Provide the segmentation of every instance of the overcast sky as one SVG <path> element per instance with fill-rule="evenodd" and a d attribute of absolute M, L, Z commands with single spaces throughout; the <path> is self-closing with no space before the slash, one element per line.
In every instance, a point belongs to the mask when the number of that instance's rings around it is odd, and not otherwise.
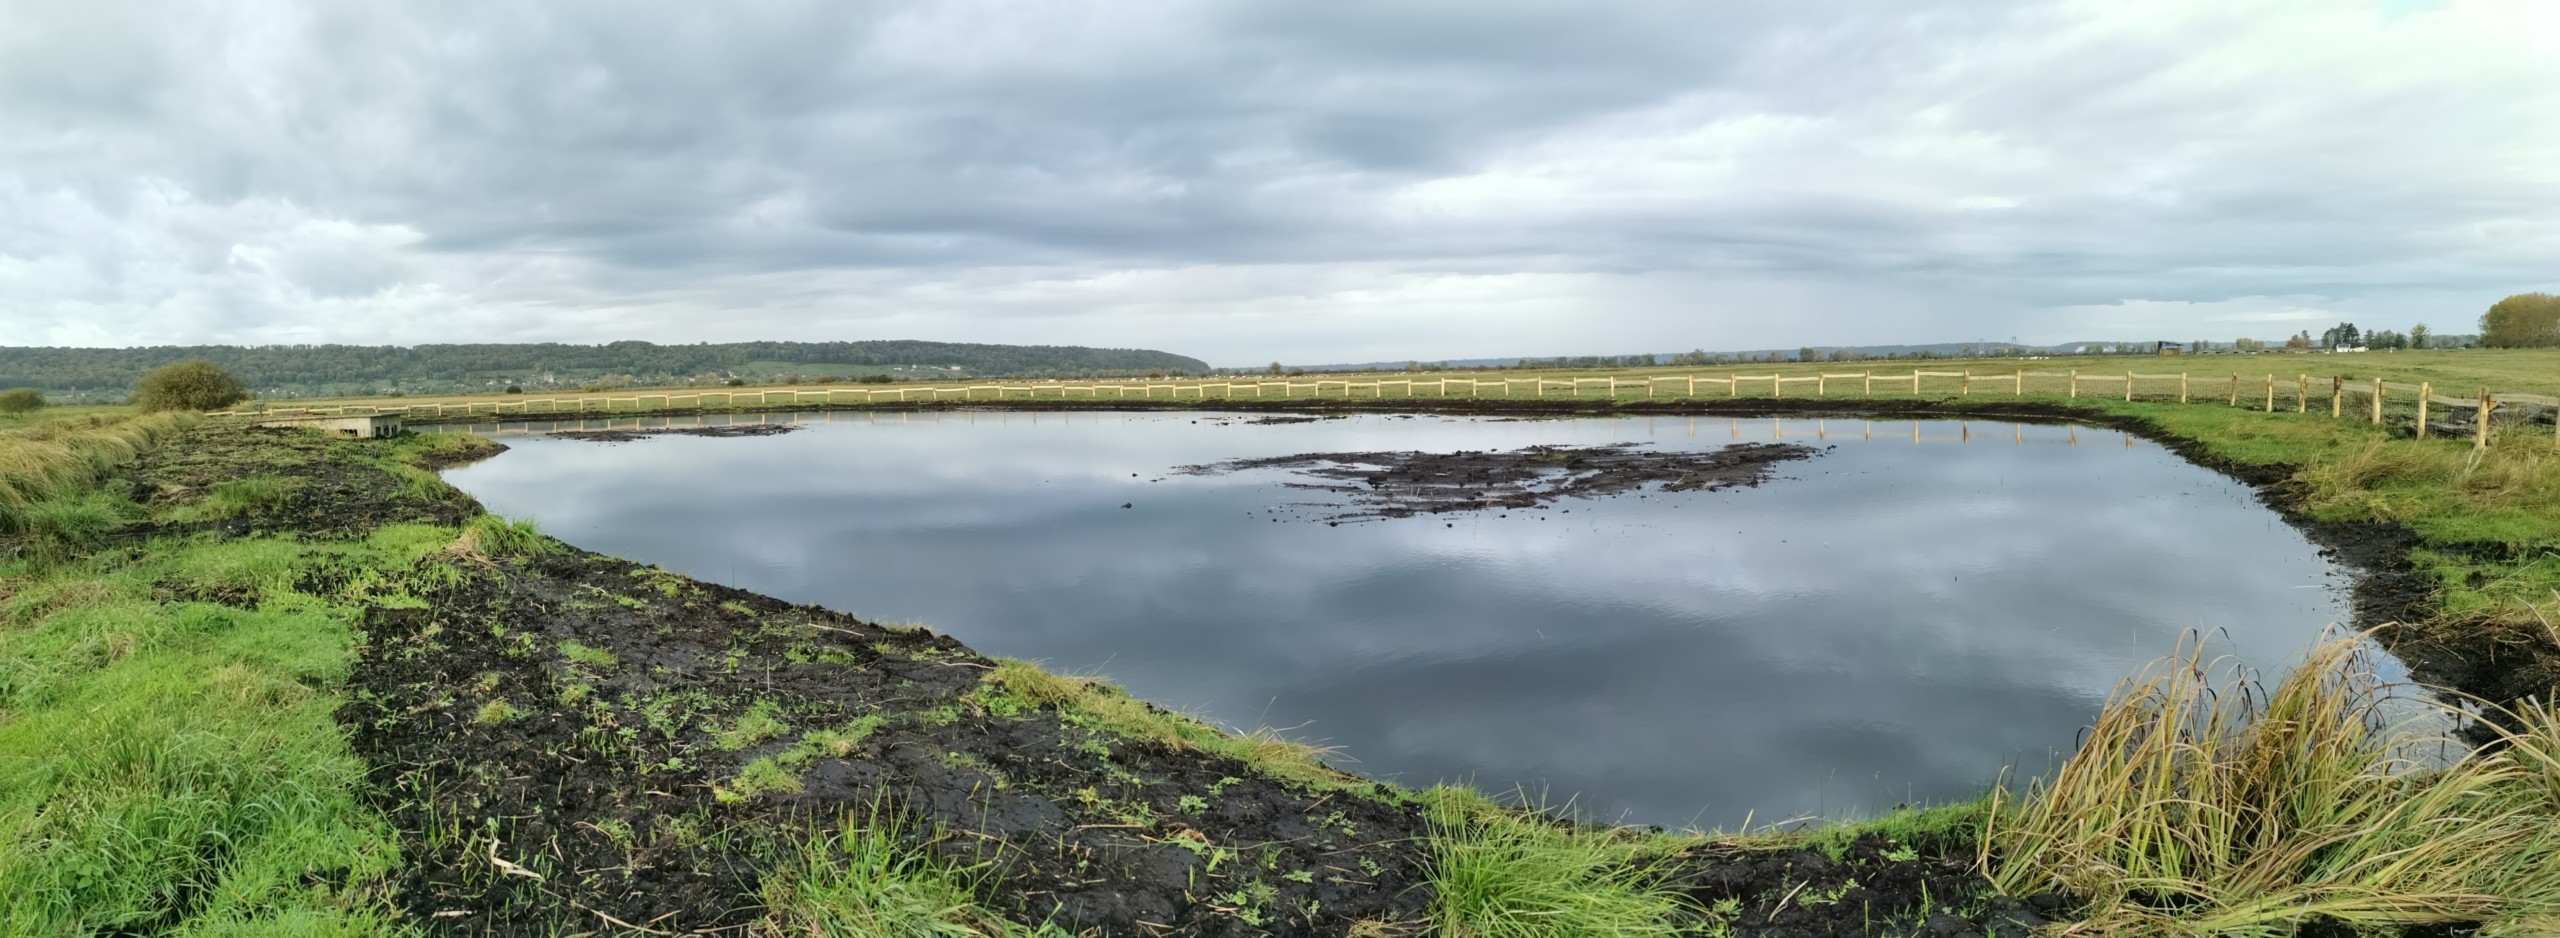
<path fill-rule="evenodd" d="M 2501 295 L 2560 286 L 2560 2 L 2388 0 L 1798 0 L 1047 2 L 243 2 L 0 0 L 0 345 L 911 338 L 1165 348 L 1225 365 L 2000 339 L 2271 337 L 2335 322 L 2462 333 Z"/>

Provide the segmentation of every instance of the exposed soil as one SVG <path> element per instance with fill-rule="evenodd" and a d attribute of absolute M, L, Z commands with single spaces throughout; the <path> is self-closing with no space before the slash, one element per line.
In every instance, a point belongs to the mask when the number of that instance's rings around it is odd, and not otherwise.
<path fill-rule="evenodd" d="M 550 434 L 558 437 L 592 442 L 613 443 L 631 442 L 659 436 L 684 436 L 714 438 L 735 438 L 772 436 L 792 432 L 800 428 L 787 424 L 741 424 L 724 426 L 615 429 L 586 431 L 557 431 Z"/>
<path fill-rule="evenodd" d="M 321 537 L 354 537 L 391 523 L 458 525 L 483 512 L 480 505 L 466 494 L 436 483 L 409 493 L 402 490 L 411 481 L 352 456 L 345 443 L 305 430 L 207 422 L 192 428 L 173 441 L 145 453 L 118 474 L 130 484 L 132 498 L 146 506 L 161 507 L 188 502 L 219 484 L 254 478 L 273 478 L 285 483 L 282 503 L 252 516 L 207 523 L 136 528 L 134 534 L 174 533 L 187 529 L 210 529 L 237 536 L 286 531 Z M 504 446 L 483 442 L 445 457 L 449 459 L 483 459 L 504 450 Z"/>
<path fill-rule="evenodd" d="M 1648 487 L 1671 492 L 1704 491 L 1756 485 L 1771 477 L 1775 463 L 1811 458 L 1821 451 L 1797 444 L 1745 443 L 1699 452 L 1651 450 L 1629 442 L 1599 446 L 1535 446 L 1506 451 L 1317 453 L 1236 460 L 1178 468 L 1182 474 L 1211 475 L 1254 469 L 1281 468 L 1321 481 L 1287 483 L 1290 487 L 1344 495 L 1350 510 L 1325 518 L 1330 521 L 1406 517 L 1417 514 L 1536 507 L 1567 498 L 1594 498 L 1621 494 Z"/>
<path fill-rule="evenodd" d="M 573 553 L 497 565 L 427 597 L 432 609 L 380 609 L 365 624 L 375 647 L 353 677 L 358 699 L 342 712 L 385 795 L 383 806 L 405 832 L 452 824 L 463 839 L 415 851 L 403 873 L 402 904 L 445 934 L 529 935 L 617 920 L 678 932 L 740 928 L 763 916 L 755 892 L 777 836 L 838 827 L 882 809 L 954 834 L 939 849 L 1000 864 L 996 901 L 1023 916 L 1111 934 L 1256 935 L 1248 916 L 1283 934 L 1343 934 L 1359 921 L 1413 922 L 1425 906 L 1418 816 L 1394 799 L 1298 789 L 1224 758 L 1116 738 L 1061 721 L 1053 712 L 997 713 L 972 695 L 989 663 L 944 636 L 868 623 L 591 554 Z M 789 750 L 805 731 L 846 726 L 868 717 L 883 721 L 855 746 L 811 761 L 796 792 L 721 797 L 749 762 Z M 760 709 L 789 728 L 766 738 L 738 737 L 741 720 Z M 562 655 L 568 641 L 610 654 L 609 668 Z M 492 876 L 494 853 L 547 877 Z M 520 715 L 494 724 L 480 714 L 501 699 Z M 1259 906 L 1241 915 L 1218 895 L 1253 894 Z"/>

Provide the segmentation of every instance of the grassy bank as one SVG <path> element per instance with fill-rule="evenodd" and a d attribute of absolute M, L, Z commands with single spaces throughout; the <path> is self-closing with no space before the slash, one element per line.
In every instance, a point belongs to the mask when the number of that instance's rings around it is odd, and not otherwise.
<path fill-rule="evenodd" d="M 1161 711 L 1102 683 L 979 655 L 945 637 L 789 604 L 583 551 L 493 518 L 425 471 L 488 446 L 459 436 L 361 443 L 219 423 L 53 420 L 0 451 L 17 518 L 87 517 L 64 537 L 21 519 L 0 568 L 0 934 L 616 934 L 701 929 L 777 935 L 1650 935 L 2013 934 L 2054 917 L 2096 934 L 2286 934 L 2306 916 L 2378 924 L 2474 919 L 2520 935 L 2551 922 L 2560 721 L 2533 710 L 2511 721 L 2510 744 L 2424 773 L 2392 761 L 2401 744 L 2372 726 L 2367 679 L 2338 653 L 2268 695 L 2170 679 L 2129 687 L 2056 780 L 1963 805 L 1808 832 L 1716 836 L 1575 827 L 1462 790 L 1402 791 L 1332 770 L 1318 750 Z M 2140 422 L 2209 460 L 2278 485 L 2283 503 L 2314 522 L 2404 527 L 2430 590 L 2405 641 L 2497 655 L 2490 670 L 2520 688 L 2548 678 L 2558 465 L 2547 438 L 2513 433 L 2480 454 L 2461 441 L 2407 439 L 2354 421 L 2175 404 L 2081 401 L 2092 419 Z"/>
<path fill-rule="evenodd" d="M 0 934 L 404 934 L 380 880 L 401 858 L 396 835 L 365 802 L 364 770 L 335 719 L 338 691 L 356 656 L 363 607 L 399 599 L 422 558 L 452 542 L 455 530 L 432 522 L 467 517 L 470 501 L 444 492 L 362 537 L 317 544 L 294 537 L 222 531 L 262 505 L 204 508 L 219 488 L 146 490 L 133 465 L 189 431 L 184 417 L 56 419 L 0 438 L 8 558 L 0 564 Z M 388 474 L 426 455 L 472 444 L 421 440 L 378 451 L 352 467 Z M 270 470 L 293 471 L 281 457 Z"/>

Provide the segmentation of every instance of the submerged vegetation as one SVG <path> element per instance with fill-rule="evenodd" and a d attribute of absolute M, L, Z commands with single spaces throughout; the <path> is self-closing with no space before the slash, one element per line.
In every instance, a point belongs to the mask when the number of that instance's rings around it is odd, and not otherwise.
<path fill-rule="evenodd" d="M 0 433 L 0 934 L 598 934 L 725 928 L 773 936 L 1440 935 L 2018 934 L 2059 917 L 2072 935 L 2285 935 L 2313 921 L 2359 929 L 2474 921 L 2489 935 L 2549 933 L 2560 919 L 2560 715 L 2545 701 L 2560 660 L 2560 455 L 2547 433 L 2503 432 L 2484 451 L 2318 416 L 2084 400 L 2091 418 L 2142 424 L 2206 459 L 2276 486 L 2284 506 L 2316 522 L 2391 525 L 2425 590 L 2406 623 L 2374 633 L 2394 647 L 2496 652 L 2470 675 L 2495 740 L 2478 749 L 2402 727 L 2353 639 L 2329 642 L 2271 689 L 2242 682 L 2189 649 L 2123 687 L 2059 773 L 1970 802 L 1801 832 L 1665 833 L 1583 825 L 1451 787 L 1409 792 L 1332 769 L 1324 749 L 1162 710 L 1100 681 L 979 655 L 929 631 L 857 620 L 578 551 L 523 523 L 489 516 L 429 471 L 494 449 L 468 436 L 345 442 L 182 415 L 53 417 Z"/>

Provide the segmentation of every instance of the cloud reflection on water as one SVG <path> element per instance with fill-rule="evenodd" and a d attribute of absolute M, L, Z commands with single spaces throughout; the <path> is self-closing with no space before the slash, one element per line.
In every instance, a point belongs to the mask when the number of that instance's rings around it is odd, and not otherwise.
<path fill-rule="evenodd" d="M 1915 445 L 1908 425 L 1829 421 L 1823 456 L 1778 466 L 1780 480 L 1757 489 L 1566 502 L 1548 509 L 1422 517 L 1328 527 L 1296 504 L 1316 494 L 1279 487 L 1280 472 L 1176 477 L 1172 466 L 1312 451 L 1478 449 L 1636 441 L 1686 449 L 1816 430 L 1815 422 L 1643 420 L 1505 421 L 1372 417 L 1264 427 L 1210 415 L 1128 414 L 1073 421 L 950 415 L 832 425 L 757 439 L 660 438 L 615 447 L 537 437 L 450 478 L 500 513 L 537 516 L 548 530 L 582 546 L 781 596 L 892 621 L 923 621 L 986 652 L 1109 674 L 1143 696 L 1239 725 L 1274 724 L 1341 747 L 1357 769 L 1418 784 L 1461 778 L 1495 790 L 1523 786 L 1615 820 L 1723 825 L 1802 813 L 1845 814 L 1974 794 L 2005 764 L 2042 768 L 2117 681 L 2174 646 L 2181 629 L 2223 630 L 2217 649 L 2270 669 L 2295 659 L 2345 607 L 2317 550 L 2234 483 L 2140 440 L 2066 427 L 1923 423 Z"/>

